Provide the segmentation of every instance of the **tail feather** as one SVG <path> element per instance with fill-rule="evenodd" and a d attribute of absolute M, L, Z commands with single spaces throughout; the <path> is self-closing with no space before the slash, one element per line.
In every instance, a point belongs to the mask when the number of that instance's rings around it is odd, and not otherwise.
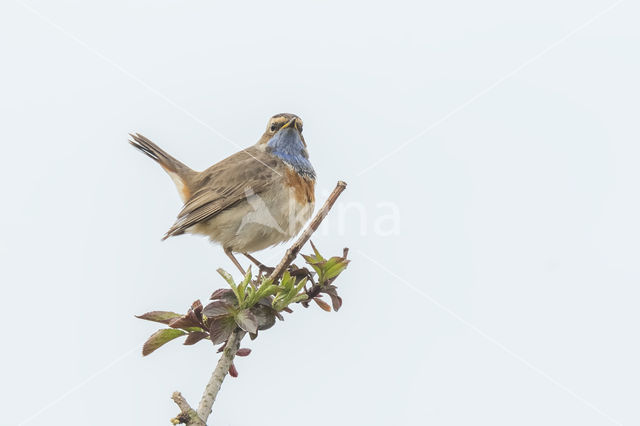
<path fill-rule="evenodd" d="M 191 197 L 192 191 L 192 182 L 196 172 L 178 160 L 167 153 L 147 138 L 139 133 L 130 134 L 131 138 L 128 142 L 136 148 L 155 161 L 167 172 L 174 182 L 183 201 L 187 200 Z"/>

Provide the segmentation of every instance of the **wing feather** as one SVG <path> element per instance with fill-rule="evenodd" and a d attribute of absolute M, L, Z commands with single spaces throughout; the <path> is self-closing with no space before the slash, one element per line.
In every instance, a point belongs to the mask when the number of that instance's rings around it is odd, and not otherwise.
<path fill-rule="evenodd" d="M 278 170 L 279 163 L 274 156 L 255 147 L 252 147 L 239 152 L 212 166 L 200 174 L 195 186 L 197 188 L 179 213 L 176 221 L 163 238 L 185 233 L 188 229 L 197 224 L 208 220 L 221 212 L 246 199 L 247 195 L 262 193 L 282 175 Z"/>

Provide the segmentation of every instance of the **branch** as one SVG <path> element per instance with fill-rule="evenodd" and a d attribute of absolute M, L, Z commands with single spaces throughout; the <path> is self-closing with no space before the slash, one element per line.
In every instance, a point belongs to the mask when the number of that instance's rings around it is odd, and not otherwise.
<path fill-rule="evenodd" d="M 242 339 L 246 333 L 242 330 L 238 328 L 230 335 L 222 354 L 212 375 L 206 387 L 198 408 L 198 416 L 202 419 L 207 419 L 211 413 L 213 404 L 225 378 L 233 362 L 235 356 L 238 350 Z"/>
<path fill-rule="evenodd" d="M 272 273 L 269 278 L 275 280 L 284 272 L 297 256 L 301 249 L 311 236 L 317 229 L 327 215 L 337 199 L 346 188 L 347 184 L 343 181 L 339 181 L 336 186 L 336 187 L 330 195 L 323 206 L 318 212 L 305 231 L 301 235 L 297 241 L 288 249 L 284 257 Z"/>
<path fill-rule="evenodd" d="M 180 424 L 184 424 L 194 426 L 206 426 L 205 422 L 201 420 L 196 411 L 191 407 L 183 396 L 180 392 L 174 392 L 172 396 L 173 401 L 178 405 L 182 412 L 175 418 L 170 421 L 175 425 Z"/>
<path fill-rule="evenodd" d="M 246 333 L 242 330 L 238 328 L 230 335 L 222 355 L 206 387 L 197 411 L 197 420 L 202 423 L 193 422 L 185 424 L 199 426 L 203 425 L 206 426 L 206 421 L 211 413 L 213 404 L 238 350 L 242 339 Z M 339 196 L 346 188 L 347 184 L 343 181 L 339 181 L 335 188 L 309 225 L 294 244 L 288 249 L 285 255 L 269 277 L 275 282 L 296 258 L 299 252 L 312 235 L 318 228 L 331 209 Z M 182 399 L 188 408 L 187 412 L 193 411 L 182 397 Z M 183 412 L 186 410 L 179 404 L 178 404 Z"/>

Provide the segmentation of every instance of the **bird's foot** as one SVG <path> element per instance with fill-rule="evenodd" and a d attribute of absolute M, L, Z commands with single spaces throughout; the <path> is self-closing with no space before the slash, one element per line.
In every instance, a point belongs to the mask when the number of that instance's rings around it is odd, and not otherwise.
<path fill-rule="evenodd" d="M 274 267 L 269 267 L 264 265 L 260 265 L 262 266 L 259 266 L 259 274 L 261 277 L 264 273 L 265 276 L 268 276 L 272 274 L 275 269 Z"/>
<path fill-rule="evenodd" d="M 259 261 L 254 257 L 247 253 L 243 253 L 245 257 L 246 257 L 258 267 L 259 269 L 258 281 L 259 281 L 263 274 L 269 276 L 275 269 L 274 267 L 270 267 L 265 265 Z"/>

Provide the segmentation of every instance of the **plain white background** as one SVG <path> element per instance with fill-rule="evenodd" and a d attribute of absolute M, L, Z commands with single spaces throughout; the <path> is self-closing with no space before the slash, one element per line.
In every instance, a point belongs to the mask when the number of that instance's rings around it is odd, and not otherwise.
<path fill-rule="evenodd" d="M 350 186 L 314 242 L 330 256 L 350 246 L 353 262 L 338 283 L 345 303 L 339 314 L 303 308 L 247 346 L 254 353 L 236 363 L 241 377 L 226 381 L 211 419 L 215 425 L 583 425 L 640 424 L 639 270 L 639 143 L 640 8 L 635 0 L 394 2 L 294 1 L 247 2 L 114 0 L 110 2 L 6 0 L 0 5 L 0 118 L 2 195 L 0 253 L 2 283 L 1 420 L 2 425 L 163 425 L 178 412 L 168 397 L 177 389 L 196 405 L 217 357 L 207 343 L 185 348 L 176 342 L 143 359 L 139 346 L 157 328 L 132 316 L 153 309 L 181 310 L 225 284 L 214 271 L 220 266 L 233 270 L 221 249 L 196 236 L 159 241 L 181 207 L 175 189 L 159 167 L 126 144 L 127 132 L 139 131 L 194 168 L 201 169 L 255 142 L 273 113 L 294 112 L 303 118 L 312 161 L 318 173 L 318 198 L 323 198 L 340 178 Z M 394 209 L 398 212 L 398 227 L 389 235 L 380 234 L 375 222 Z M 273 263 L 283 252 L 283 246 L 256 255 Z"/>

